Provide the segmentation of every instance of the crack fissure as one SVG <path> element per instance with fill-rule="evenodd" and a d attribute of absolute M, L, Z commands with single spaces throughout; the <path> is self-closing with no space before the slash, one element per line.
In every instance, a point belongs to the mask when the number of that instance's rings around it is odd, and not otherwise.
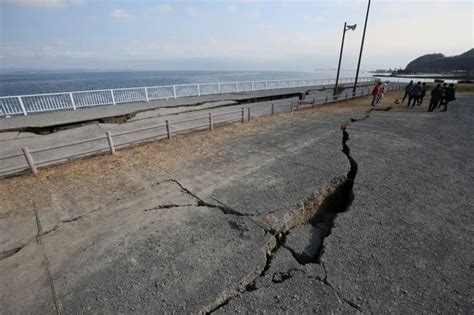
<path fill-rule="evenodd" d="M 239 212 L 227 206 L 225 206 L 222 202 L 218 202 L 222 205 L 212 204 L 205 201 L 187 188 L 182 185 L 179 181 L 173 178 L 171 178 L 164 181 L 157 183 L 159 184 L 167 182 L 172 182 L 178 185 L 183 192 L 191 196 L 197 200 L 197 206 L 203 207 L 215 208 L 219 209 L 222 213 L 227 214 L 238 216 L 252 216 L 252 215 L 244 213 Z M 213 199 L 217 201 L 214 197 Z"/>
<path fill-rule="evenodd" d="M 192 204 L 163 204 L 165 205 L 160 205 L 155 207 L 146 209 L 144 210 L 145 212 L 157 210 L 164 209 L 176 208 L 183 207 L 200 207 L 200 205 Z"/>
<path fill-rule="evenodd" d="M 353 308 L 359 312 L 363 312 L 362 308 L 358 305 L 344 297 L 328 280 L 328 274 L 324 263 L 322 261 L 320 264 L 322 267 L 324 271 L 324 277 L 322 278 L 318 276 L 308 276 L 308 278 L 311 278 L 316 280 L 320 282 L 332 290 L 335 294 L 340 302 L 349 306 Z"/>
<path fill-rule="evenodd" d="M 280 229 L 272 234 L 271 238 L 267 245 L 265 264 L 251 274 L 255 276 L 246 283 L 240 283 L 239 287 L 229 292 L 226 290 L 213 304 L 209 305 L 202 309 L 201 314 L 210 314 L 226 305 L 232 300 L 239 298 L 247 292 L 258 290 L 256 280 L 266 275 L 271 266 L 274 255 L 279 248 L 283 247 L 289 250 L 292 255 L 299 264 L 304 265 L 310 263 L 315 263 L 323 266 L 325 273 L 324 279 L 318 279 L 332 290 L 340 301 L 359 311 L 362 311 L 360 307 L 346 298 L 331 285 L 327 279 L 327 272 L 321 258 L 324 253 L 324 239 L 331 234 L 334 222 L 339 213 L 342 213 L 348 210 L 354 198 L 353 191 L 354 181 L 358 171 L 358 165 L 354 158 L 350 155 L 350 149 L 346 142 L 350 139 L 346 128 L 349 123 L 341 126 L 342 136 L 342 151 L 348 159 L 350 166 L 349 170 L 346 175 L 334 178 L 331 181 L 323 190 L 304 201 L 302 205 L 291 211 L 286 217 Z M 298 253 L 292 248 L 286 244 L 287 237 L 293 228 L 308 223 L 317 228 L 320 234 L 316 239 L 319 240 L 318 249 L 314 255 L 308 257 Z M 282 272 L 275 272 L 272 276 L 272 283 L 276 284 L 281 283 L 291 278 L 296 272 L 303 271 L 295 268 Z M 368 111 L 363 119 L 367 119 L 370 116 Z"/>
<path fill-rule="evenodd" d="M 20 250 L 26 246 L 26 244 L 24 245 L 18 246 L 11 249 L 0 252 L 0 260 L 2 260 L 14 255 L 15 254 L 19 252 Z"/>

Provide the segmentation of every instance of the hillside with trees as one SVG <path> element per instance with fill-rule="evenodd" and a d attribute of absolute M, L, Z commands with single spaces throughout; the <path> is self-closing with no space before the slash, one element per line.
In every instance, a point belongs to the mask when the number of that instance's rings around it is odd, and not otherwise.
<path fill-rule="evenodd" d="M 446 72 L 461 71 L 472 72 L 474 69 L 474 49 L 470 49 L 470 50 L 462 54 L 455 56 L 447 57 L 442 54 L 438 53 L 434 54 L 428 54 L 417 58 L 409 63 L 404 71 L 413 72 L 433 73 L 442 72 Z"/>

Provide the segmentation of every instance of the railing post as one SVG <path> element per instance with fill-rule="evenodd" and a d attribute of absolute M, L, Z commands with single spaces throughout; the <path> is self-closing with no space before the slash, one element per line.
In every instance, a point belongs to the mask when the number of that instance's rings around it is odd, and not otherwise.
<path fill-rule="evenodd" d="M 106 134 L 108 142 L 110 149 L 110 154 L 115 154 L 115 150 L 112 137 L 112 133 L 110 131 L 106 131 Z"/>
<path fill-rule="evenodd" d="M 209 125 L 210 131 L 213 131 L 213 119 L 211 111 L 209 114 Z"/>
<path fill-rule="evenodd" d="M 242 118 L 242 123 L 246 122 L 245 121 L 245 110 L 242 106 L 241 111 L 241 117 L 242 115 L 241 120 Z"/>
<path fill-rule="evenodd" d="M 218 83 L 218 94 L 221 94 L 221 83 Z"/>
<path fill-rule="evenodd" d="M 251 108 L 249 107 L 247 108 L 248 112 L 248 120 L 250 123 L 251 119 Z"/>
<path fill-rule="evenodd" d="M 73 109 L 74 110 L 76 110 L 76 107 L 74 99 L 72 93 L 69 93 L 69 95 Z"/>
<path fill-rule="evenodd" d="M 268 81 L 265 81 L 265 90 L 269 89 L 268 88 Z"/>
<path fill-rule="evenodd" d="M 30 169 L 34 175 L 37 175 L 38 172 L 36 167 L 32 156 L 28 148 L 29 147 L 23 147 L 22 150 L 26 160 L 28 164 Z"/>
<path fill-rule="evenodd" d="M 254 91 L 254 81 L 252 81 L 251 84 L 251 91 Z"/>
<path fill-rule="evenodd" d="M 176 91 L 176 87 L 177 86 L 173 85 L 173 90 L 174 98 L 176 99 L 177 98 Z"/>
<path fill-rule="evenodd" d="M 348 93 L 346 91 L 345 98 L 346 100 L 348 97 Z"/>
<path fill-rule="evenodd" d="M 197 85 L 198 91 L 198 95 L 200 98 L 200 93 L 201 95 L 200 90 L 200 84 Z"/>
<path fill-rule="evenodd" d="M 26 117 L 27 113 L 27 112 L 24 105 L 23 101 L 21 97 L 18 97 L 19 103 L 23 113 Z"/>
<path fill-rule="evenodd" d="M 171 139 L 170 124 L 168 120 L 164 121 L 166 122 L 167 138 L 170 139 Z"/>
<path fill-rule="evenodd" d="M 291 104 L 291 112 L 295 111 L 294 110 L 294 103 L 292 99 Z"/>
<path fill-rule="evenodd" d="M 112 99 L 113 105 L 116 105 L 116 102 L 113 90 L 110 90 Z"/>
<path fill-rule="evenodd" d="M 238 82 L 235 83 L 236 91 L 237 93 L 238 91 Z"/>
<path fill-rule="evenodd" d="M 271 106 L 271 116 L 275 115 L 274 114 L 274 103 L 272 103 Z"/>
<path fill-rule="evenodd" d="M 147 88 L 146 86 L 145 89 L 146 102 L 149 102 L 149 98 Z"/>
<path fill-rule="evenodd" d="M 315 101 L 315 97 L 313 97 L 313 102 L 312 107 L 314 108 L 316 104 Z"/>
<path fill-rule="evenodd" d="M 325 103 L 329 102 L 328 101 L 328 96 L 326 95 L 325 99 Z"/>

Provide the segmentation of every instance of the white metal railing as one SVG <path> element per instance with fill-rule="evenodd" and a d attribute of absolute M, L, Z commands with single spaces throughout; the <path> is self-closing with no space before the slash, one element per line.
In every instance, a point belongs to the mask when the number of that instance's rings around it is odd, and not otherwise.
<path fill-rule="evenodd" d="M 0 97 L 0 117 L 6 117 L 16 115 L 27 115 L 33 113 L 61 110 L 75 110 L 79 108 L 107 105 L 115 105 L 123 103 L 140 102 L 148 102 L 153 100 L 210 95 L 229 93 L 247 92 L 286 88 L 293 88 L 311 86 L 319 86 L 335 84 L 335 79 L 290 79 L 288 80 L 278 80 L 231 82 L 186 84 L 162 86 L 142 87 L 68 92 Z M 374 81 L 374 77 L 361 77 L 358 82 L 361 83 Z M 338 82 L 342 84 L 354 82 L 354 78 L 341 78 Z"/>

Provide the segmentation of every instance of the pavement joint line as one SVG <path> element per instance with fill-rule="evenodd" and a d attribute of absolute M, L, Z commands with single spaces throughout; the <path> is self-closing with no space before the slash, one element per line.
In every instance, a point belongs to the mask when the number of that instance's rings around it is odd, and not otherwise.
<path fill-rule="evenodd" d="M 35 216 L 37 228 L 37 233 L 36 240 L 40 250 L 43 257 L 43 264 L 48 282 L 50 287 L 53 302 L 55 310 L 55 314 L 60 315 L 61 313 L 59 301 L 56 289 L 55 288 L 53 279 L 50 267 L 50 265 L 46 250 L 42 241 L 43 232 L 41 223 L 37 209 L 35 204 L 33 208 Z"/>

